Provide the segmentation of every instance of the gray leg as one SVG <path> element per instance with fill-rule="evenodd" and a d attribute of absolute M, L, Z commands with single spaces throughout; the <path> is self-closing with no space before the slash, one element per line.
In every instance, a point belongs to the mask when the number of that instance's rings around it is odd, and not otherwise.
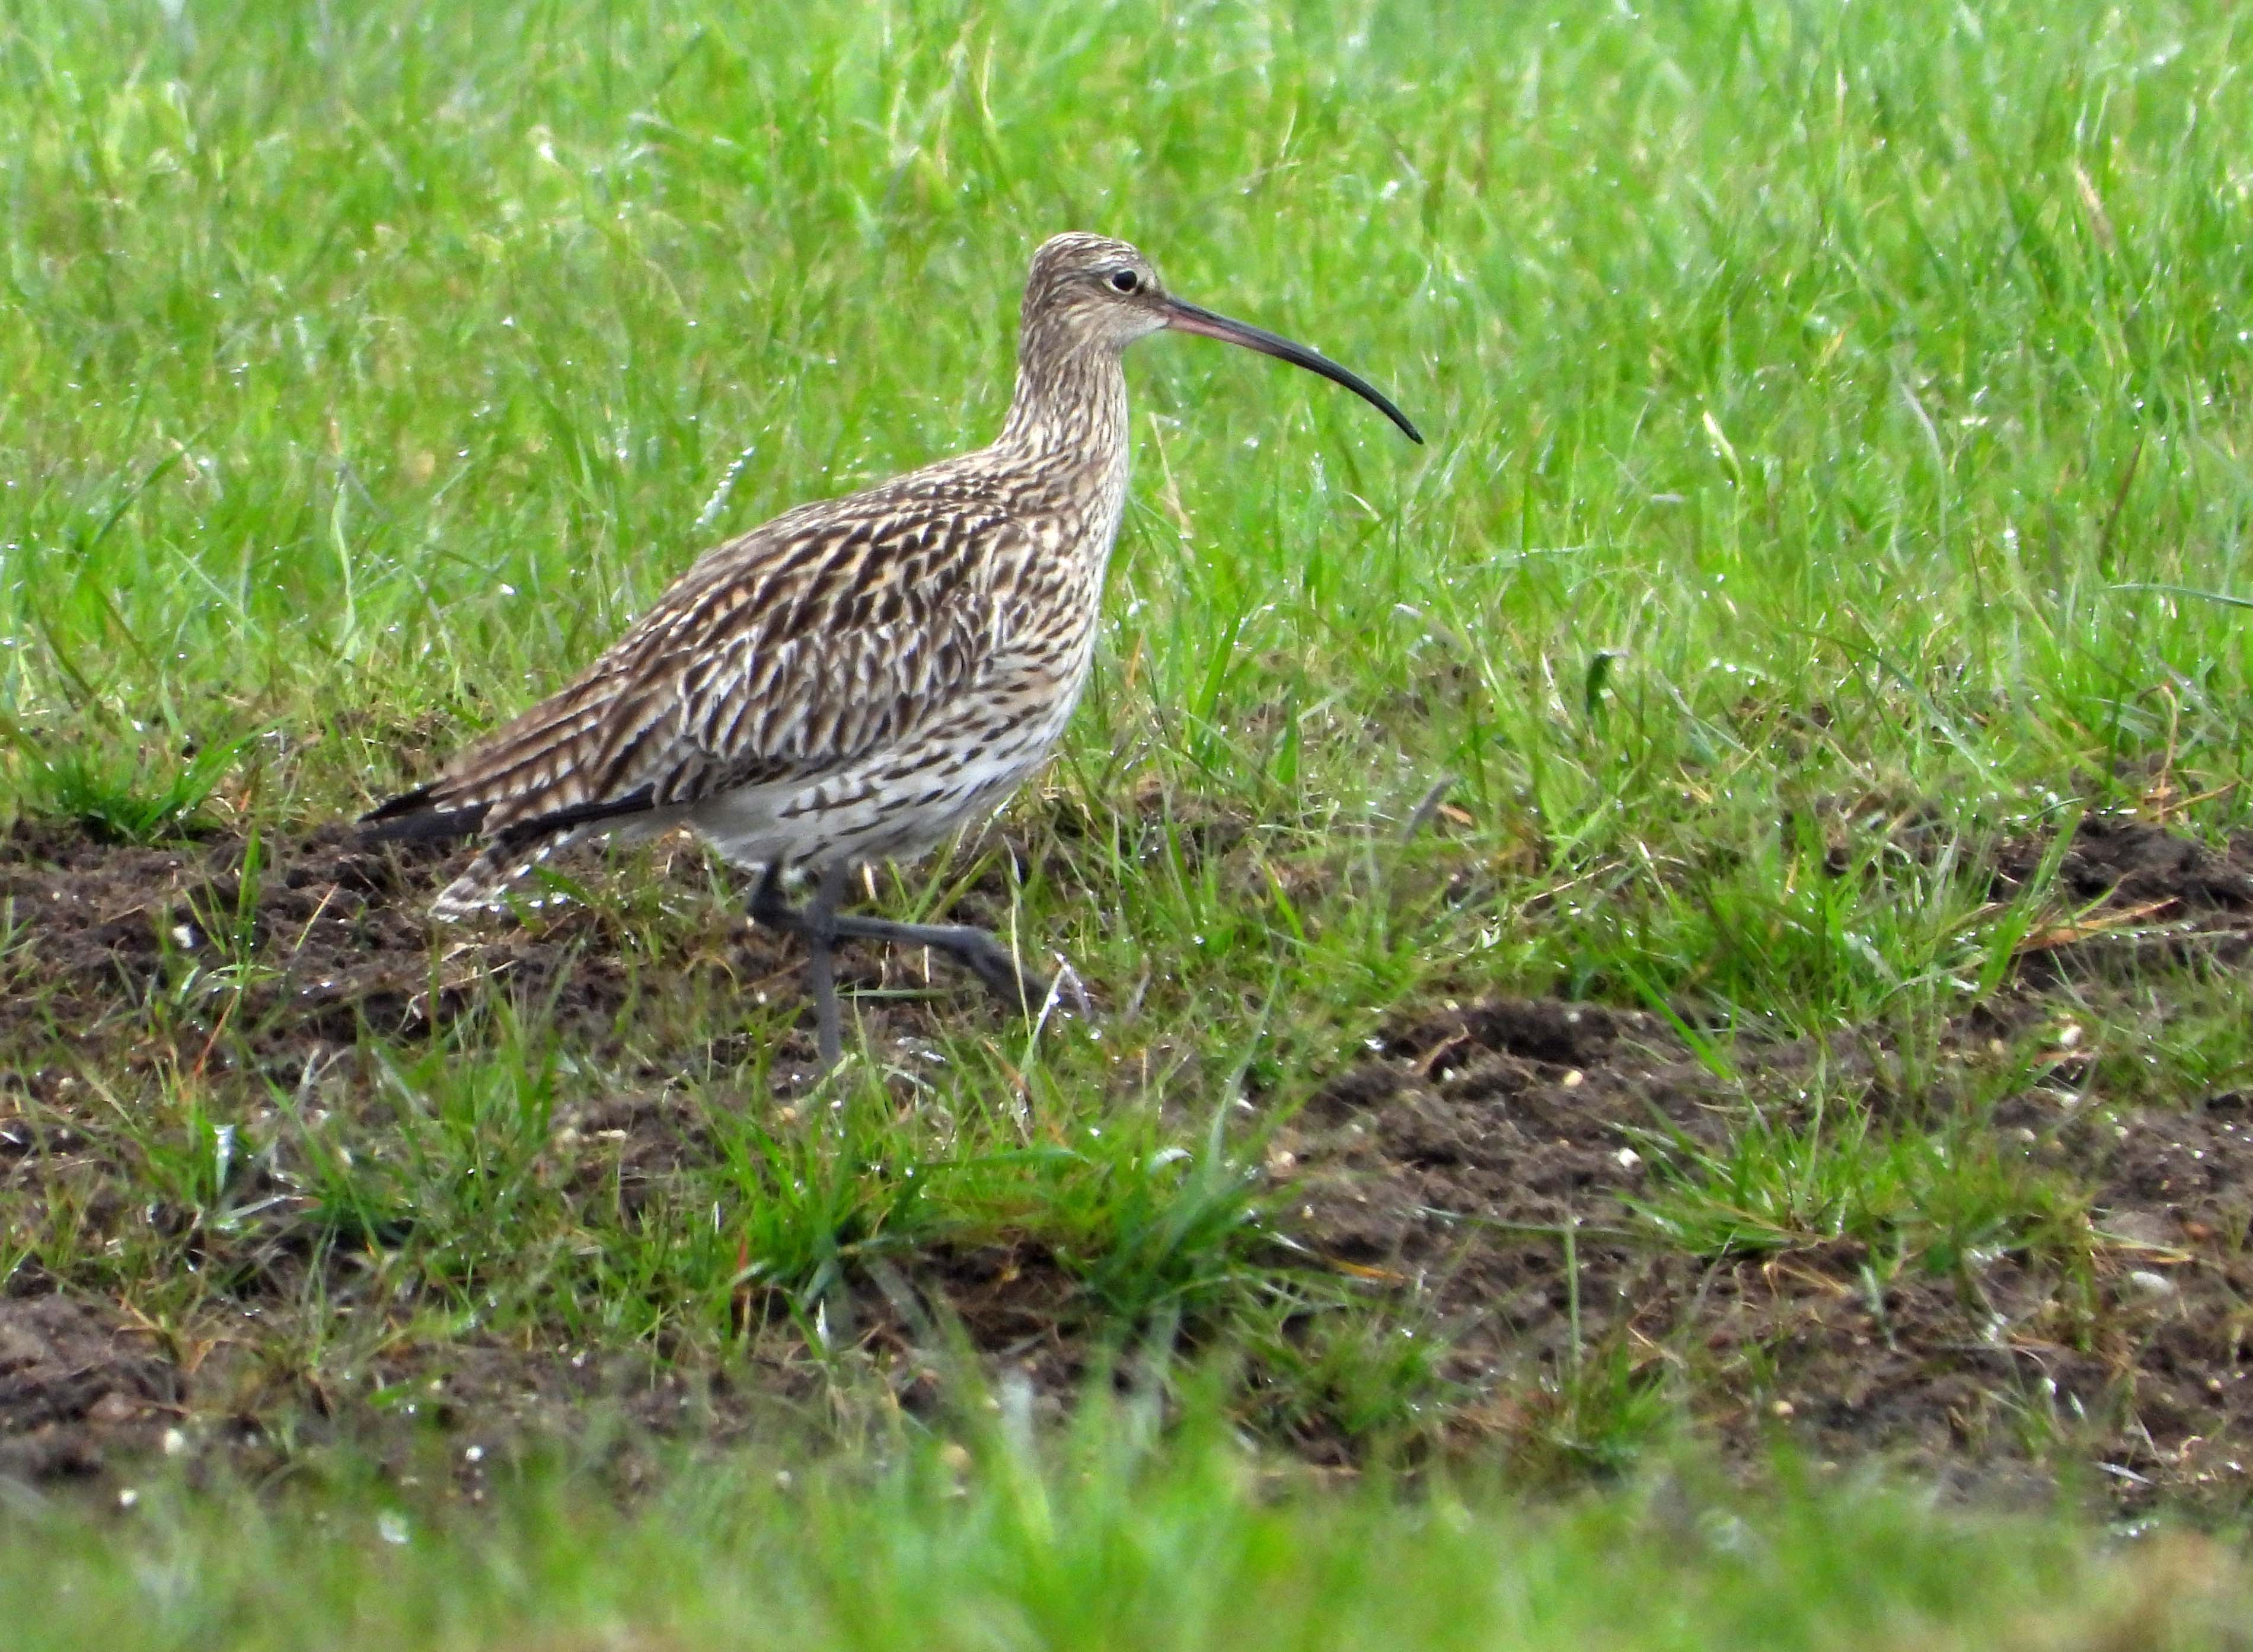
<path fill-rule="evenodd" d="M 841 1016 L 835 987 L 834 951 L 840 931 L 835 907 L 842 893 L 847 868 L 841 861 L 824 870 L 815 893 L 804 910 L 803 932 L 809 948 L 809 979 L 815 1000 L 820 1063 L 824 1071 L 834 1070 L 841 1061 Z"/>
<path fill-rule="evenodd" d="M 801 938 L 807 943 L 809 983 L 815 1003 L 820 1065 L 825 1072 L 836 1067 L 841 1060 L 841 1017 L 835 986 L 834 949 L 840 932 L 835 908 L 843 890 L 847 868 L 841 862 L 824 870 L 813 897 L 802 908 L 792 906 L 782 896 L 780 864 L 771 864 L 764 871 L 749 903 L 750 914 L 757 923 Z"/>
<path fill-rule="evenodd" d="M 1027 1014 L 1036 1014 L 1050 995 L 1051 982 L 1039 972 L 1024 968 L 994 934 L 973 926 L 915 924 L 836 913 L 844 889 L 847 868 L 841 862 L 825 870 L 815 896 L 802 908 L 792 906 L 782 896 L 780 867 L 771 865 L 762 875 L 749 902 L 750 915 L 761 924 L 806 938 L 809 948 L 809 976 L 815 1000 L 825 1069 L 841 1057 L 841 1027 L 834 987 L 834 944 L 839 939 L 861 939 L 937 949 L 948 954 L 973 972 L 1006 1006 Z"/>
<path fill-rule="evenodd" d="M 1037 1011 L 1047 998 L 1051 986 L 1046 977 L 1023 967 L 994 934 L 973 926 L 912 924 L 856 916 L 845 916 L 835 918 L 835 933 L 840 938 L 866 939 L 931 947 L 945 951 L 971 971 L 1005 1005 L 1029 1015 Z"/>
<path fill-rule="evenodd" d="M 803 913 L 788 903 L 782 893 L 783 867 L 778 862 L 769 864 L 764 870 L 749 902 L 750 915 L 760 924 L 788 934 L 802 933 Z"/>

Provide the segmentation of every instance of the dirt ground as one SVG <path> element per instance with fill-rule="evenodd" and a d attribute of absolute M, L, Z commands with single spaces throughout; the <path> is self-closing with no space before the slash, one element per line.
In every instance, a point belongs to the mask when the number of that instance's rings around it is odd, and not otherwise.
<path fill-rule="evenodd" d="M 1465 1423 L 1512 1432 L 1545 1414 L 1572 1434 L 1570 1367 L 1608 1359 L 1610 1379 L 1673 1387 L 1740 1453 L 1782 1435 L 1834 1463 L 1883 1453 L 1948 1481 L 2011 1480 L 2076 1459 L 2095 1464 L 2125 1502 L 2165 1489 L 2242 1497 L 2253 1453 L 2253 1264 L 2243 1242 L 2253 1199 L 2253 1107 L 2241 1093 L 2214 1096 L 2196 1112 L 2061 1109 L 2052 1098 L 2021 1098 L 1995 1110 L 1991 1126 L 2004 1151 L 2066 1170 L 2090 1191 L 2092 1277 L 1999 1244 L 1943 1272 L 1894 1268 L 1871 1243 L 1844 1237 L 1703 1256 L 1670 1246 L 1636 1215 L 1654 1200 L 1654 1141 L 1719 1142 L 1739 1110 L 1720 1082 L 1653 1015 L 1548 1000 L 1495 1000 L 1422 1018 L 1395 1031 L 1381 1053 L 1331 1082 L 1296 1121 L 1299 1229 L 1336 1258 L 1379 1270 L 1426 1297 L 1454 1332 L 1454 1376 L 1489 1399 L 1467 1408 Z M 1761 1049 L 1738 1076 L 1779 1099 L 1793 1096 L 1818 1053 L 1803 1042 Z M 1825 1054 L 1830 1078 L 1887 1103 L 1882 1054 L 1834 1047 Z"/>
<path fill-rule="evenodd" d="M 1405 1007 L 1267 1145 L 1275 1226 L 1309 1265 L 1445 1338 L 1450 1439 L 1601 1468 L 1622 1411 L 1646 1395 L 1679 1395 L 1725 1450 L 1748 1462 L 1780 1437 L 1838 1465 L 1885 1455 L 1970 1488 L 2043 1485 L 2071 1467 L 2131 1507 L 2169 1496 L 2242 1508 L 2253 1461 L 2253 1096 L 2217 1092 L 2167 1112 L 2110 1104 L 2087 1088 L 2087 1055 L 2061 1039 L 2068 990 L 2124 964 L 2229 967 L 2253 944 L 2253 844 L 2222 850 L 2124 818 L 2084 822 L 2062 863 L 2061 885 L 2083 910 L 2028 938 L 2014 986 L 1942 1030 L 1943 1071 L 1909 1084 L 1882 1030 L 1826 1041 L 1737 1042 L 1725 1082 L 1666 1020 L 1644 1011 L 1534 998 Z M 254 903 L 241 900 L 239 840 L 127 848 L 59 826 L 20 826 L 0 840 L 0 893 L 16 944 L 0 1007 L 0 1216 L 66 1167 L 71 1135 L 24 1126 L 31 1098 L 48 1119 L 75 1105 L 66 1073 L 8 1063 L 62 1038 L 126 1069 L 229 1059 L 236 1045 L 191 1020 L 154 1043 L 124 1017 L 177 951 L 216 944 L 202 928 L 236 924 L 279 969 L 239 1010 L 249 1063 L 286 1078 L 352 1043 L 363 1027 L 407 1036 L 442 1021 L 470 982 L 502 973 L 575 1036 L 603 1039 L 638 988 L 586 916 L 487 937 L 434 965 L 422 908 L 450 864 L 441 856 L 359 850 L 340 830 L 268 845 Z M 763 1408 L 813 1405 L 820 1383 L 787 1349 L 728 1370 L 477 1343 L 388 1353 L 354 1390 L 273 1397 L 225 1326 L 203 1339 L 141 1321 L 122 1303 L 42 1271 L 15 1247 L 0 1312 L 0 1477 L 87 1476 L 220 1439 L 255 1467 L 295 1440 L 345 1436 L 372 1409 L 443 1425 L 455 1474 L 477 1491 L 484 1453 L 603 1414 L 621 1429 L 725 1436 L 757 1427 Z M 1942 1266 L 1897 1264 L 1882 1243 L 1844 1235 L 1701 1245 L 1665 1231 L 1666 1165 L 1722 1145 L 1754 1103 L 1775 1127 L 1803 1122 L 1813 1081 L 1920 1129 L 1998 1063 L 2032 1051 L 2030 1079 L 1976 1120 L 1985 1150 L 2082 1191 L 2075 1244 L 1978 1246 Z M 1087 1370 L 1088 1342 L 1067 1276 L 1034 1247 L 924 1256 L 913 1272 L 854 1279 L 843 1328 L 889 1394 L 911 1405 L 938 1391 L 923 1314 L 943 1302 L 986 1356 L 1060 1402 Z M 659 1087 L 564 1122 L 615 1141 L 620 1185 L 656 1184 L 703 1147 Z M 785 944 L 736 932 L 722 914 L 696 966 L 792 986 L 798 961 Z M 2000 889 L 2031 874 L 2043 845 L 2006 845 L 1991 874 Z M 1350 1454 L 1335 1432 L 1310 1427 L 1286 1439 L 1320 1461 Z"/>

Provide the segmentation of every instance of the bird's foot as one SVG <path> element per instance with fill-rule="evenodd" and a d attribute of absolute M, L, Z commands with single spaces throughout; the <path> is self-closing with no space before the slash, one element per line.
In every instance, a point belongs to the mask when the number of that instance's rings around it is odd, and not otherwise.
<path fill-rule="evenodd" d="M 1052 985 L 1047 977 L 1022 965 L 1012 951 L 992 933 L 974 926 L 908 924 L 858 916 L 841 916 L 837 921 L 839 937 L 931 948 L 945 952 L 973 972 L 1002 1004 L 1032 1016 L 1049 1000 Z"/>
<path fill-rule="evenodd" d="M 1037 1018 L 1058 1000 L 1069 1004 L 1084 1017 L 1092 1013 L 1087 994 L 1076 972 L 1065 965 L 1054 979 L 1024 965 L 995 934 L 973 925 L 905 923 L 835 911 L 835 902 L 842 891 L 842 869 L 827 872 L 815 896 L 803 907 L 793 906 L 782 896 L 779 870 L 771 869 L 757 884 L 748 903 L 749 915 L 761 925 L 805 938 L 809 949 L 809 977 L 815 998 L 825 1070 L 836 1064 L 841 1052 L 841 1033 L 834 985 L 834 947 L 836 941 L 855 939 L 930 948 L 947 954 L 969 971 L 1005 1006 Z"/>
<path fill-rule="evenodd" d="M 1063 963 L 1050 985 L 1047 999 L 1068 1006 L 1083 1021 L 1095 1019 L 1095 1008 L 1081 977 L 1072 965 Z"/>

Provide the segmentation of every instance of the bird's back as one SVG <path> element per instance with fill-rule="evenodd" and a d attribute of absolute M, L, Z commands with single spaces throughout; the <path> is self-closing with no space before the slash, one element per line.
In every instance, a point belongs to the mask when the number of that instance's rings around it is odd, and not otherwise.
<path fill-rule="evenodd" d="M 436 781 L 376 811 L 377 830 L 396 835 L 485 833 L 492 847 L 440 903 L 453 911 L 490 903 L 513 873 L 555 843 L 588 830 L 703 825 L 738 859 L 760 859 L 757 833 L 729 832 L 726 822 L 766 819 L 801 793 L 817 799 L 785 847 L 802 853 L 822 835 L 820 786 L 868 814 L 876 791 L 912 797 L 919 744 L 945 759 L 951 729 L 986 726 L 982 707 L 1007 707 L 1012 728 L 1039 723 L 1043 751 L 1070 707 L 1083 678 L 1102 564 L 1117 523 L 1117 488 L 1080 486 L 988 449 L 930 466 L 855 494 L 797 508 L 708 553 L 673 582 L 648 612 L 572 683 L 461 752 Z M 991 738 L 955 742 L 954 759 L 991 752 Z M 891 833 L 901 847 L 925 834 Z"/>

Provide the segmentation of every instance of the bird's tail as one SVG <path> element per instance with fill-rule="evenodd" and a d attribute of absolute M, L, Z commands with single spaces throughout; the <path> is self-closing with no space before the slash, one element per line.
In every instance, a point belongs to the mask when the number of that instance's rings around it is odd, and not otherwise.
<path fill-rule="evenodd" d="M 364 846 L 386 841 L 440 841 L 475 835 L 482 829 L 492 805 L 483 802 L 450 806 L 436 800 L 437 786 L 434 784 L 399 795 L 360 817 L 359 840 Z"/>
<path fill-rule="evenodd" d="M 530 822 L 500 829 L 467 868 L 438 895 L 430 910 L 441 921 L 457 921 L 502 907 L 508 886 L 575 833 L 568 829 Z M 432 784 L 400 795 L 361 817 L 359 841 L 365 846 L 387 842 L 442 842 L 479 834 L 494 806 L 487 802 L 450 805 L 438 796 L 440 787 Z"/>
<path fill-rule="evenodd" d="M 431 917 L 442 922 L 457 922 L 505 907 L 509 887 L 576 833 L 555 834 L 531 847 L 512 847 L 506 840 L 488 845 L 436 897 L 430 907 Z"/>
<path fill-rule="evenodd" d="M 631 833 L 646 831 L 671 816 L 654 804 L 652 788 L 645 784 L 621 797 L 528 813 L 521 798 L 459 803 L 446 796 L 447 782 L 442 781 L 394 798 L 361 818 L 361 842 L 436 841 L 485 833 L 489 840 L 468 868 L 440 894 L 430 910 L 438 920 L 457 920 L 502 906 L 509 885 L 555 852 L 595 833 L 624 828 Z"/>

